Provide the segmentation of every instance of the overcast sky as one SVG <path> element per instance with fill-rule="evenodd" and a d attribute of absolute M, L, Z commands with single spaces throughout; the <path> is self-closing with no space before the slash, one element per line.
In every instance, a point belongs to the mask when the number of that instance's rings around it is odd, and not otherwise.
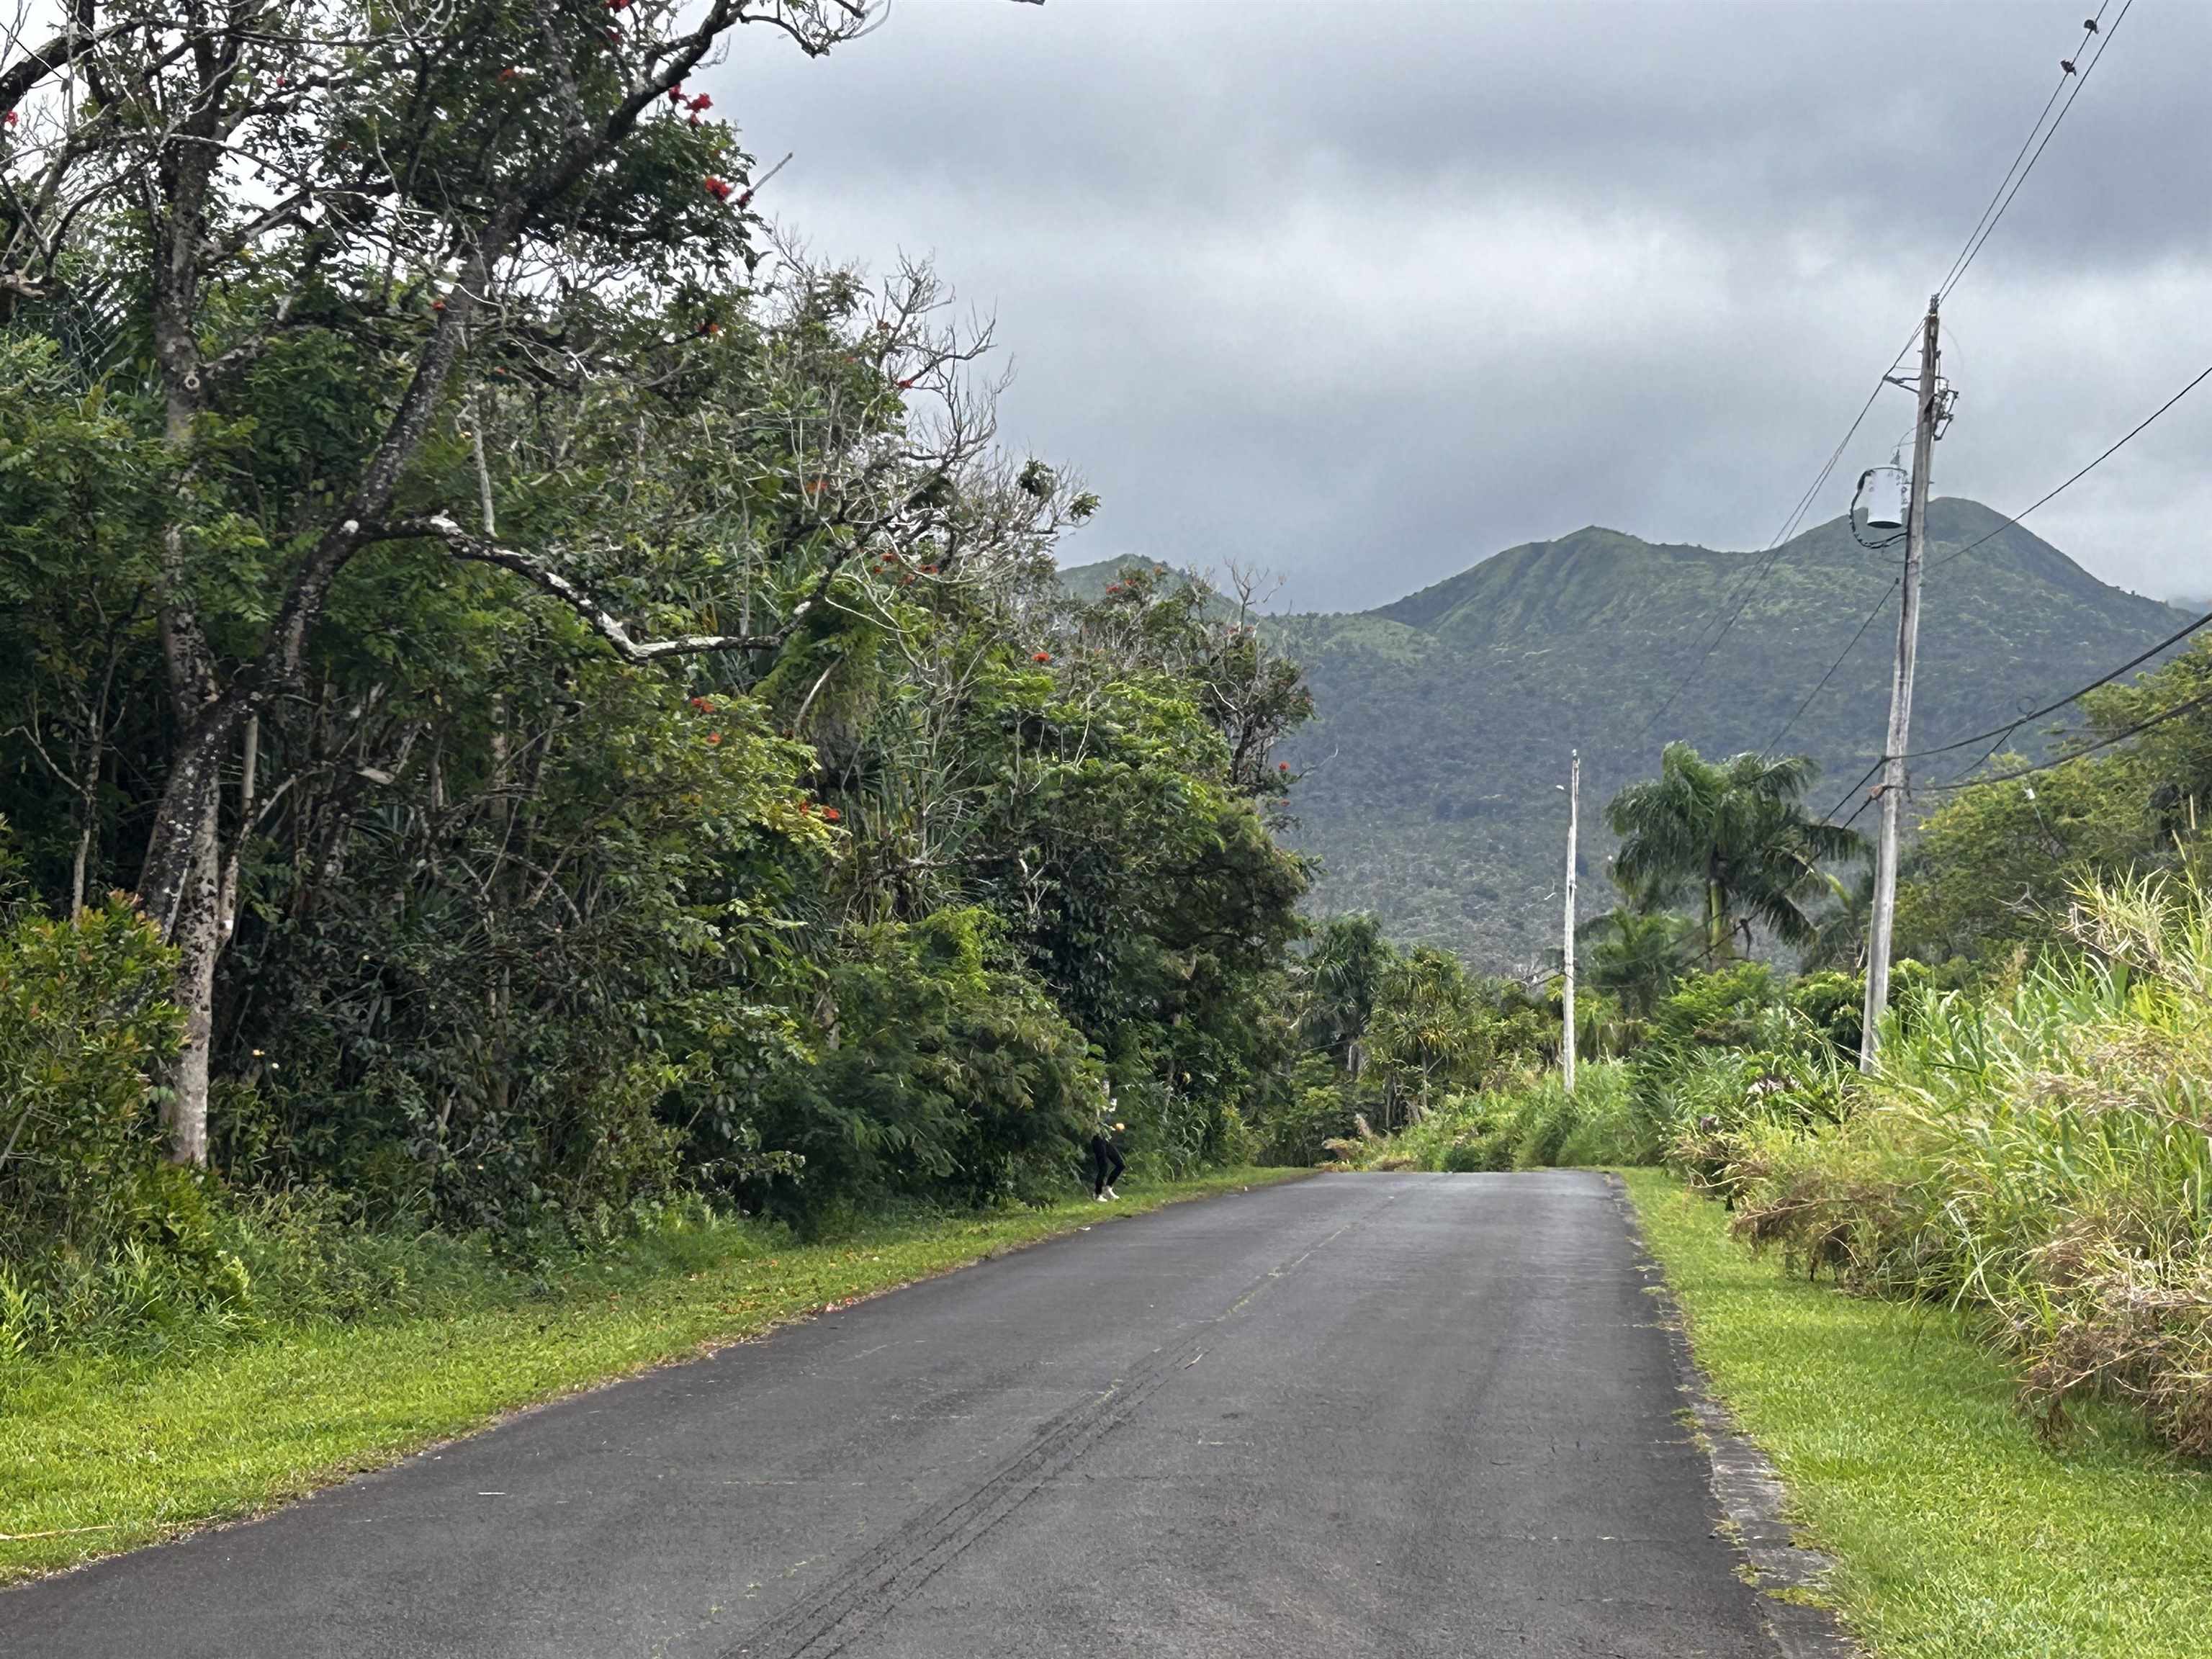
<path fill-rule="evenodd" d="M 1772 538 L 1917 318 L 2045 100 L 2097 0 L 1982 3 L 1416 3 L 1414 0 L 897 0 L 886 27 L 816 63 L 757 30 L 708 82 L 757 155 L 798 154 L 761 203 L 817 254 L 881 268 L 900 252 L 930 257 L 964 301 L 994 315 L 1018 376 L 1002 408 L 1009 444 L 1079 469 L 1107 507 L 1062 552 L 1071 563 L 1132 551 L 1180 563 L 1255 562 L 1279 574 L 1296 609 L 1381 604 L 1513 544 L 1599 523 L 1655 539 L 1753 549 Z M 1962 393 L 1955 427 L 1936 452 L 1936 489 L 2015 511 L 2065 477 L 2212 362 L 2212 6 L 2185 0 L 2109 0 L 2109 49 L 1993 238 L 1946 305 L 1946 371 Z M 2160 596 L 2212 593 L 2212 382 L 2028 525 L 2112 582 Z M 1910 396 L 1885 392 L 1813 514 L 1840 514 L 1856 477 L 1910 428 Z"/>

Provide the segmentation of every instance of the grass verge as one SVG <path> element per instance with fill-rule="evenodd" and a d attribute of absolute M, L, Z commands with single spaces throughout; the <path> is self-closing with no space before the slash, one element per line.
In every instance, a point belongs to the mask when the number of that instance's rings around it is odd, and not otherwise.
<path fill-rule="evenodd" d="M 81 1355 L 0 1368 L 0 1584 L 255 1512 L 487 1425 L 501 1414 L 744 1338 L 849 1299 L 906 1284 L 1100 1220 L 1301 1173 L 1285 1170 L 1239 1170 L 1143 1188 L 1108 1209 L 1081 1200 L 1050 1207 L 867 1227 L 834 1242 L 801 1246 L 764 1244 L 757 1233 L 739 1226 L 659 1243 L 648 1261 L 614 1259 L 524 1300 L 487 1285 L 483 1306 L 454 1308 L 435 1317 L 301 1325 L 271 1330 L 241 1346 L 167 1360 Z"/>
<path fill-rule="evenodd" d="M 1808 1541 L 1837 1557 L 1837 1601 L 1856 1633 L 1883 1659 L 2202 1659 L 2212 1626 L 2212 1474 L 2159 1450 L 2130 1413 L 2091 1407 L 2063 1441 L 2045 1444 L 2015 1407 L 2015 1382 L 2005 1361 L 1974 1342 L 1959 1319 L 1940 1310 L 1855 1298 L 1784 1275 L 1774 1259 L 1757 1260 L 1726 1236 L 1723 1211 L 1660 1170 L 1626 1174 L 1648 1242 L 1684 1312 L 1693 1351 L 1717 1395 L 1778 1465 Z"/>

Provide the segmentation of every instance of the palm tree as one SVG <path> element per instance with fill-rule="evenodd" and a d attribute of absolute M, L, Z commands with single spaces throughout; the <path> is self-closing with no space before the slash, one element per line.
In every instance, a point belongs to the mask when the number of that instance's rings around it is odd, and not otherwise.
<path fill-rule="evenodd" d="M 1809 817 L 1802 803 L 1819 769 L 1808 756 L 1777 757 L 1748 752 L 1708 763 L 1686 742 L 1668 744 L 1658 778 L 1623 789 L 1607 806 L 1607 823 L 1622 839 L 1614 866 L 1622 882 L 1638 888 L 1680 884 L 1700 894 L 1703 952 L 1708 962 L 1732 957 L 1761 927 L 1784 944 L 1802 947 L 1818 932 L 1811 906 L 1838 886 L 1821 866 L 1863 854 L 1865 843 L 1853 830 Z"/>
<path fill-rule="evenodd" d="M 1304 1005 L 1301 1018 L 1310 1042 L 1334 1057 L 1346 1073 L 1356 1079 L 1360 1070 L 1363 1044 L 1383 979 L 1396 957 L 1373 915 L 1356 913 L 1334 917 L 1323 923 L 1304 970 Z"/>
<path fill-rule="evenodd" d="M 1869 863 L 1849 885 L 1838 884 L 1832 906 L 1816 919 L 1816 933 L 1802 951 L 1800 965 L 1806 971 L 1832 969 L 1857 973 L 1864 969 L 1867 934 L 1869 930 L 1875 872 Z"/>
<path fill-rule="evenodd" d="M 1622 1014 L 1632 1020 L 1647 1019 L 1697 952 L 1694 926 L 1680 915 L 1624 902 L 1581 924 L 1577 935 L 1590 944 L 1583 959 L 1583 976 L 1589 984 L 1617 998 Z"/>

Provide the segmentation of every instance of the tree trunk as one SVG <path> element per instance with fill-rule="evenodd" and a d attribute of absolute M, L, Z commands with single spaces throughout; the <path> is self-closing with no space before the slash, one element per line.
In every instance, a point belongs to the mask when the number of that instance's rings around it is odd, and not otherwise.
<path fill-rule="evenodd" d="M 198 1166 L 206 1163 L 216 966 L 225 939 L 221 911 L 217 808 L 212 799 L 202 813 L 198 832 L 194 837 L 181 906 L 171 937 L 179 953 L 176 994 L 185 1018 L 185 1043 L 173 1070 L 171 1091 L 161 1115 L 173 1163 Z"/>

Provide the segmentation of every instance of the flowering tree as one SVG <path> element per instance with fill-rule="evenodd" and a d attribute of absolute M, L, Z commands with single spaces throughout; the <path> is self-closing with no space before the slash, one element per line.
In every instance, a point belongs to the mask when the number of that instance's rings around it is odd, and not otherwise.
<path fill-rule="evenodd" d="M 36 343 L 26 366 L 100 416 L 97 514 L 130 533 L 96 562 L 103 605 L 153 620 L 161 655 L 159 762 L 137 885 L 149 915 L 178 951 L 187 1040 L 165 1112 L 176 1158 L 203 1161 L 217 963 L 237 923 L 241 861 L 258 828 L 342 776 L 331 823 L 422 734 L 316 705 L 318 629 L 334 603 L 374 612 L 402 646 L 451 580 L 400 580 L 407 549 L 505 573 L 507 603 L 528 592 L 561 605 L 629 665 L 733 653 L 750 679 L 806 628 L 847 572 L 914 556 L 948 574 L 1013 526 L 1004 494 L 969 489 L 990 446 L 988 390 L 969 392 L 959 371 L 987 342 L 944 331 L 926 272 L 872 290 L 839 274 L 772 267 L 771 327 L 750 297 L 763 258 L 752 162 L 690 80 L 741 34 L 774 34 L 816 56 L 860 36 L 877 20 L 858 0 L 489 0 L 368 7 L 345 0 L 222 5 L 81 0 L 50 30 L 19 15 L 0 59 L 0 317 Z M 67 771 L 97 777 L 106 696 L 85 699 Z M 1028 529 L 1066 505 L 1030 499 Z M 917 422 L 906 404 L 933 394 L 934 416 Z"/>

